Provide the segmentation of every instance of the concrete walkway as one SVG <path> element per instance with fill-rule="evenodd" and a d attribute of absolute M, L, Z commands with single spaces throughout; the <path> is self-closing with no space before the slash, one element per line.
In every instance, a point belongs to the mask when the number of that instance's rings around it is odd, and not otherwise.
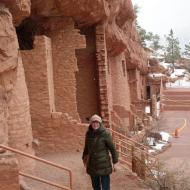
<path fill-rule="evenodd" d="M 167 167 L 173 170 L 184 170 L 189 177 L 190 175 L 190 147 L 190 111 L 166 111 L 162 113 L 161 118 L 158 125 L 161 131 L 162 130 L 167 131 L 171 133 L 174 132 L 176 128 L 181 128 L 181 132 L 179 132 L 179 138 L 172 138 L 172 146 L 166 151 L 165 152 L 158 156 L 161 160 L 165 162 Z M 184 126 L 184 121 L 186 121 L 185 125 Z"/>
<path fill-rule="evenodd" d="M 73 173 L 73 190 L 90 190 L 92 189 L 90 179 L 86 172 L 81 159 L 81 154 L 83 153 L 75 151 L 77 152 L 75 152 L 60 153 L 44 155 L 43 158 L 50 161 L 57 163 L 72 169 Z M 129 171 L 125 169 L 120 165 L 118 165 L 118 170 L 111 175 L 111 189 L 114 190 L 145 190 L 149 189 L 144 186 L 142 181 L 141 181 L 134 175 Z M 67 185 L 68 177 L 66 174 L 59 169 L 56 169 L 37 162 L 36 164 L 36 168 L 34 174 L 40 177 L 42 177 L 48 180 L 54 180 L 52 181 L 61 185 Z M 36 182 L 31 182 L 31 180 L 26 180 L 27 184 L 31 190 L 58 190 L 58 188 L 56 188 Z"/>

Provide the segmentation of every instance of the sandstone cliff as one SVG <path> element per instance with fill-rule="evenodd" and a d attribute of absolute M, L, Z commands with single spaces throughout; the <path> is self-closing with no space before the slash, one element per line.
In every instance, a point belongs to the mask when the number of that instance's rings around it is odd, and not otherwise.
<path fill-rule="evenodd" d="M 35 18 L 45 17 L 48 18 L 59 18 L 64 16 L 68 17 L 72 17 L 77 23 L 79 28 L 91 26 L 100 22 L 105 23 L 106 33 L 107 51 L 110 56 L 114 56 L 118 55 L 125 50 L 127 56 L 131 60 L 132 64 L 135 64 L 135 59 L 137 63 L 142 56 L 142 60 L 146 59 L 140 46 L 138 36 L 134 24 L 135 16 L 132 5 L 131 0 L 87 0 L 63 0 L 65 1 L 57 0 L 32 0 L 32 17 Z"/>
<path fill-rule="evenodd" d="M 90 71 L 95 77 L 96 62 L 96 52 L 98 44 L 97 41 L 100 40 L 99 55 L 103 63 L 108 60 L 113 65 L 108 68 L 107 62 L 103 65 L 106 67 L 99 71 L 106 78 L 108 74 L 105 72 L 110 72 L 110 85 L 114 86 L 106 88 L 110 100 L 106 104 L 114 102 L 117 106 L 125 100 L 125 110 L 130 108 L 129 85 L 127 79 L 127 70 L 131 70 L 130 79 L 133 83 L 133 77 L 139 76 L 139 84 L 142 84 L 140 76 L 147 72 L 147 58 L 146 54 L 140 45 L 138 35 L 135 26 L 135 16 L 131 0 L 30 0 L 1 0 L 0 9 L 0 73 L 1 101 L 4 115 L 1 118 L 5 123 L 3 130 L 6 134 L 5 142 L 9 136 L 12 140 L 10 141 L 12 145 L 21 144 L 22 150 L 29 149 L 32 153 L 32 136 L 30 118 L 28 91 L 26 87 L 22 62 L 24 62 L 24 57 L 20 58 L 19 48 L 23 50 L 34 50 L 42 47 L 41 53 L 46 59 L 48 54 L 51 59 L 54 70 L 54 77 L 51 72 L 51 80 L 55 82 L 55 95 L 63 104 L 61 107 L 58 100 L 57 104 L 61 111 L 67 108 L 68 112 L 72 107 L 75 112 L 79 111 L 77 107 L 77 99 L 81 95 L 76 95 L 78 82 L 76 79 L 76 74 L 80 68 L 76 67 L 83 64 L 92 63 L 94 64 Z M 48 45 L 47 51 L 42 46 L 47 46 L 43 43 L 39 47 L 35 47 L 34 38 L 38 35 L 44 35 L 47 37 Z M 94 84 L 95 93 L 93 102 L 98 101 L 97 95 L 98 93 L 97 80 L 94 76 L 89 83 L 91 87 Z M 60 64 L 62 60 L 66 61 L 62 65 L 63 69 L 66 69 L 66 74 L 70 74 L 70 78 L 63 76 Z M 111 92 L 115 89 L 120 90 L 123 87 L 126 92 L 118 96 L 115 92 Z M 145 92 L 143 89 L 137 93 L 139 98 L 144 96 Z M 65 94 L 59 95 L 62 89 L 60 87 L 63 82 L 64 91 L 68 97 L 66 98 Z M 103 25 L 100 34 L 97 31 L 97 25 Z M 28 57 L 37 55 L 38 51 L 36 53 L 28 52 Z M 71 106 L 65 104 L 67 100 L 76 104 Z M 36 63 L 41 63 L 40 57 L 35 57 Z M 79 121 L 78 113 L 71 115 Z M 13 118 L 18 116 L 22 118 L 18 122 Z M 96 104 L 92 111 L 100 109 Z M 60 78 L 55 74 L 60 74 L 62 80 L 57 82 Z M 19 135 L 11 131 L 17 131 L 20 129 Z M 30 65 L 30 60 L 26 59 L 26 63 Z M 112 74 L 110 70 L 118 71 Z M 80 50 L 86 46 L 86 50 Z M 51 111 L 45 114 L 51 115 Z M 131 82 L 131 89 L 134 85 Z M 101 38 L 97 40 L 97 35 Z M 85 83 L 91 76 L 89 75 Z M 73 84 L 71 89 L 69 84 Z M 105 89 L 101 89 L 104 94 Z M 75 52 L 80 49 L 79 53 Z M 21 110 L 25 110 L 24 114 Z M 89 95 L 85 94 L 86 98 Z M 128 94 L 128 99 L 125 98 Z M 83 102 L 81 104 L 82 110 Z"/>

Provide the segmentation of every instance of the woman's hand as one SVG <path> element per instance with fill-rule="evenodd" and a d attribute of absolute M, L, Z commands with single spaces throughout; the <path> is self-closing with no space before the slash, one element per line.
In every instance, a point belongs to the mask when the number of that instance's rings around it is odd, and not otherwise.
<path fill-rule="evenodd" d="M 116 172 L 118 169 L 118 164 L 116 163 L 117 164 L 113 164 L 113 172 Z"/>

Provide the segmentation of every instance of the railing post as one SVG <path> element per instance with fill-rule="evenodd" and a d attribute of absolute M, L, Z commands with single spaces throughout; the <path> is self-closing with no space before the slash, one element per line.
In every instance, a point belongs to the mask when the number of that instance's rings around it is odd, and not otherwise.
<path fill-rule="evenodd" d="M 146 174 L 146 162 L 145 155 L 142 151 L 141 153 L 140 167 L 139 176 L 139 177 L 144 180 L 145 180 Z"/>
<path fill-rule="evenodd" d="M 132 164 L 132 172 L 136 172 L 136 166 L 135 153 L 135 149 L 133 144 L 131 148 Z"/>
<path fill-rule="evenodd" d="M 119 157 L 121 157 L 121 150 L 122 152 L 121 146 L 121 142 L 119 138 L 118 147 Z"/>

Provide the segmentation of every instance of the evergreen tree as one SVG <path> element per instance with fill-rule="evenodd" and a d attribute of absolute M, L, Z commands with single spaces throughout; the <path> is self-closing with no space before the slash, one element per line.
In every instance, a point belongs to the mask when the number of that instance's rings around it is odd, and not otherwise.
<path fill-rule="evenodd" d="M 190 41 L 189 44 L 185 44 L 185 50 L 183 54 L 188 58 L 190 58 Z"/>
<path fill-rule="evenodd" d="M 150 48 L 151 48 L 155 51 L 157 51 L 163 49 L 163 46 L 160 45 L 160 36 L 156 34 L 154 35 L 152 35 L 150 39 Z"/>
<path fill-rule="evenodd" d="M 137 20 L 136 18 L 136 23 L 135 21 L 136 26 L 140 39 L 141 45 L 144 47 L 148 47 L 154 50 L 155 51 L 156 51 L 163 48 L 160 44 L 160 37 L 156 34 L 155 36 L 152 32 L 148 32 L 144 29 L 138 24 Z M 134 10 L 136 15 L 138 15 L 139 11 L 139 9 L 138 5 L 134 5 Z"/>
<path fill-rule="evenodd" d="M 167 36 L 165 36 L 167 44 L 165 50 L 165 61 L 169 63 L 173 63 L 182 56 L 180 54 L 180 49 L 179 42 L 178 38 L 175 38 L 174 35 L 173 31 L 171 28 L 169 35 Z"/>

